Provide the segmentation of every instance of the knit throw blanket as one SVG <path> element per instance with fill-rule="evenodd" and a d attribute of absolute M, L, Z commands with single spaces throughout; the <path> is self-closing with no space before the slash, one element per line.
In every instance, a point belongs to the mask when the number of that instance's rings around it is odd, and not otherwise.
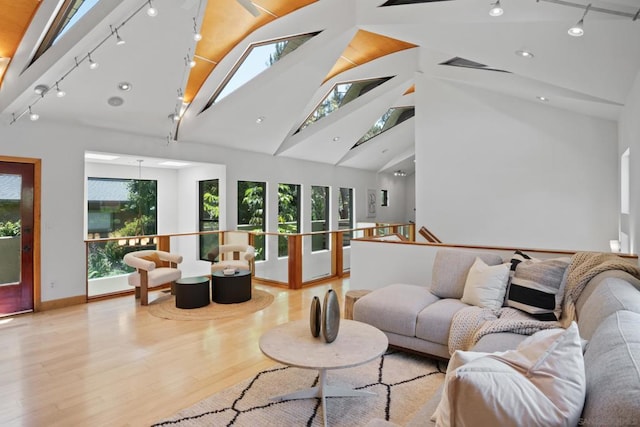
<path fill-rule="evenodd" d="M 564 290 L 563 311 L 561 321 L 540 321 L 519 310 L 509 307 L 503 307 L 497 310 L 472 306 L 466 307 L 456 312 L 452 319 L 448 344 L 450 355 L 457 350 L 469 350 L 484 336 L 491 333 L 510 332 L 525 335 L 530 335 L 541 330 L 569 326 L 576 318 L 575 304 L 588 282 L 597 275 L 605 271 L 614 270 L 620 270 L 640 279 L 640 268 L 628 261 L 614 254 L 607 253 L 579 252 L 572 256 L 572 260 L 568 268 Z"/>

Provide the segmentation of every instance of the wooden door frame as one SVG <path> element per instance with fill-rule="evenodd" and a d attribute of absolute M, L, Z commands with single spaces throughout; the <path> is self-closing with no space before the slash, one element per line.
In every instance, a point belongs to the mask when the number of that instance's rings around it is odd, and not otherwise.
<path fill-rule="evenodd" d="M 33 230 L 33 311 L 36 312 L 41 310 L 41 216 L 41 159 L 6 156 L 0 156 L 0 162 L 8 162 L 28 164 L 32 164 L 34 168 L 34 176 L 33 215 L 34 217 Z"/>

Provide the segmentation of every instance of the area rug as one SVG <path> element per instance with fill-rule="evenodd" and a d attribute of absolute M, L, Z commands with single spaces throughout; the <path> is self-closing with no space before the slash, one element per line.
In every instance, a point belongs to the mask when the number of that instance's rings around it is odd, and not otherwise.
<path fill-rule="evenodd" d="M 328 425 L 334 427 L 351 427 L 364 425 L 373 418 L 380 418 L 403 425 L 428 401 L 442 383 L 447 363 L 396 351 L 391 351 L 375 360 L 357 367 L 328 371 L 327 380 L 330 385 L 344 385 L 354 389 L 375 392 L 376 396 L 358 397 L 329 397 L 326 404 Z M 318 385 L 318 371 L 277 365 L 273 368 L 260 372 L 252 378 L 222 391 L 180 412 L 174 416 L 156 423 L 153 427 L 170 426 L 190 427 L 211 426 L 236 426 L 240 427 L 273 426 L 323 426 L 323 414 L 319 399 L 274 401 L 270 398 L 297 390 Z"/>
<path fill-rule="evenodd" d="M 160 297 L 149 304 L 148 307 L 149 313 L 157 317 L 174 320 L 212 320 L 230 317 L 234 317 L 252 313 L 263 309 L 271 304 L 275 298 L 270 292 L 256 289 L 252 289 L 252 297 L 249 301 L 233 304 L 220 304 L 213 302 L 204 307 L 193 309 L 181 309 L 175 307 L 175 297 L 171 295 L 167 295 Z"/>

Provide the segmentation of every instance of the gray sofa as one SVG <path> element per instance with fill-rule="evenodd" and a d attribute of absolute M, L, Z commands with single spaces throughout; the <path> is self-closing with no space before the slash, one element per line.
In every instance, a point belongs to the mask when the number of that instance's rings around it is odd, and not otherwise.
<path fill-rule="evenodd" d="M 640 425 L 640 281 L 625 272 L 615 270 L 600 273 L 589 281 L 576 302 L 577 322 L 580 336 L 586 343 L 584 354 L 587 393 L 579 425 L 594 426 L 619 426 Z M 450 357 L 448 345 L 449 329 L 454 314 L 467 305 L 460 301 L 467 273 L 477 256 L 490 266 L 508 261 L 491 252 L 477 252 L 458 250 L 442 250 L 436 255 L 430 286 L 420 286 L 413 284 L 392 284 L 367 294 L 356 301 L 353 308 L 353 318 L 379 328 L 387 335 L 391 346 L 445 359 Z M 471 350 L 476 351 L 491 352 L 515 349 L 527 336 L 509 332 L 484 335 Z M 414 415 L 408 426 L 434 425 L 430 419 L 440 399 L 441 390 Z M 382 420 L 373 420 L 369 426 L 394 425 Z"/>

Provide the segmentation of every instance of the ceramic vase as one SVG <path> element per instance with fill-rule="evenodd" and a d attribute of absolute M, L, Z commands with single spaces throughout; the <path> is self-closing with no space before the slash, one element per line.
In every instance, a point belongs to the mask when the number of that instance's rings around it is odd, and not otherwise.
<path fill-rule="evenodd" d="M 313 337 L 319 337 L 321 329 L 321 310 L 322 310 L 319 298 L 315 295 L 311 303 L 310 312 L 310 327 L 311 333 Z"/>
<path fill-rule="evenodd" d="M 325 294 L 324 303 L 322 311 L 322 333 L 324 338 L 327 343 L 331 343 L 337 338 L 340 322 L 340 312 L 338 300 L 336 292 L 331 289 Z"/>

